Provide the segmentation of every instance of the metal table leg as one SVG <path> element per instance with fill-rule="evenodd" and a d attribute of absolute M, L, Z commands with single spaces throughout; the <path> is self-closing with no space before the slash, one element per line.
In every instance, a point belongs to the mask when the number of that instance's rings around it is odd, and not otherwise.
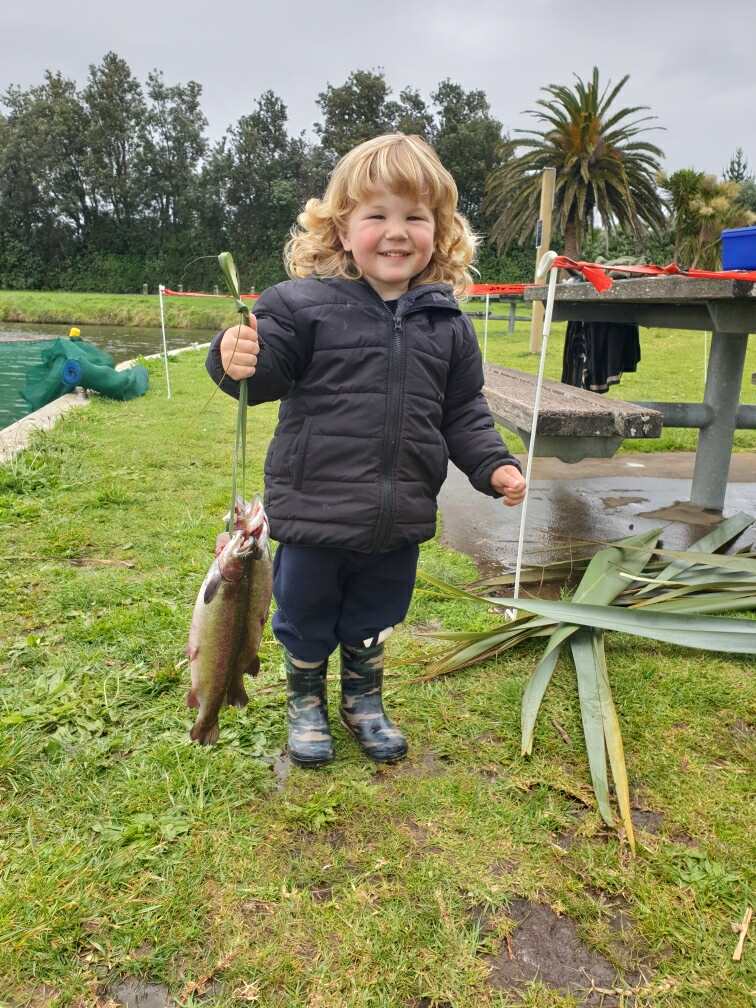
<path fill-rule="evenodd" d="M 735 424 L 744 367 L 748 334 L 714 332 L 709 356 L 704 401 L 713 408 L 713 421 L 699 433 L 691 495 L 691 503 L 706 509 L 721 511 L 724 505 Z"/>

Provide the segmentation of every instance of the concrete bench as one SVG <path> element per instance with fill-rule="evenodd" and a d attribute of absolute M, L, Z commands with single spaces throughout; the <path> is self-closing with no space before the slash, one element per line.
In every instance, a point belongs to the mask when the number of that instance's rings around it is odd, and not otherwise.
<path fill-rule="evenodd" d="M 565 462 L 577 462 L 588 457 L 608 458 L 614 455 L 624 439 L 657 438 L 662 432 L 662 414 L 657 411 L 546 379 L 543 383 L 535 451 L 535 456 L 556 457 Z M 531 437 L 536 376 L 516 370 L 486 364 L 484 392 L 494 418 L 503 426 L 519 435 L 527 446 Z"/>

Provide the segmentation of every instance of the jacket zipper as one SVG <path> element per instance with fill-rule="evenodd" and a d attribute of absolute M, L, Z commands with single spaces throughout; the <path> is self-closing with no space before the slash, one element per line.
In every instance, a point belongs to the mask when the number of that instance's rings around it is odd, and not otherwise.
<path fill-rule="evenodd" d="M 388 424 L 383 448 L 381 504 L 373 540 L 371 552 L 380 552 L 388 542 L 393 514 L 393 482 L 392 478 L 399 447 L 399 433 L 404 414 L 400 409 L 406 371 L 404 360 L 406 349 L 403 337 L 403 323 L 406 316 L 415 312 L 426 310 L 428 306 L 410 306 L 404 314 L 399 314 L 399 305 L 397 305 L 397 314 L 392 316 L 393 325 L 388 377 L 389 394 L 387 398 Z M 460 314 L 459 307 L 443 306 L 447 310 L 451 310 L 452 314 Z M 390 309 L 383 305 L 386 311 L 390 313 Z"/>
<path fill-rule="evenodd" d="M 404 343 L 402 339 L 402 316 L 398 315 L 393 318 L 393 327 L 388 378 L 389 394 L 387 398 L 388 422 L 383 449 L 381 507 L 373 542 L 373 552 L 379 552 L 386 542 L 393 514 L 393 486 L 392 475 L 397 454 L 399 430 L 402 418 L 400 409 L 403 380 L 403 361 Z"/>

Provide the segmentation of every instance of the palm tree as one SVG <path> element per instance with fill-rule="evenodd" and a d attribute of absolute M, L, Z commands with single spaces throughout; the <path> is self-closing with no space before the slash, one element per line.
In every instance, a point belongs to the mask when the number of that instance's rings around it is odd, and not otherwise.
<path fill-rule="evenodd" d="M 564 235 L 565 255 L 578 258 L 582 239 L 596 209 L 607 232 L 616 224 L 639 235 L 643 225 L 660 228 L 664 222 L 663 205 L 654 184 L 663 152 L 655 145 L 635 138 L 653 128 L 642 124 L 656 117 L 631 118 L 647 106 L 610 109 L 630 75 L 625 75 L 615 87 L 611 83 L 600 93 L 598 68 L 594 67 L 591 81 L 586 84 L 579 76 L 574 88 L 552 84 L 542 89 L 550 97 L 537 100 L 538 109 L 527 111 L 546 126 L 541 130 L 517 130 L 526 137 L 508 140 L 503 146 L 503 164 L 489 175 L 484 209 L 493 219 L 491 235 L 501 250 L 515 240 L 523 240 L 533 231 L 538 214 L 542 170 L 550 166 L 556 169 L 555 198 L 555 225 Z"/>

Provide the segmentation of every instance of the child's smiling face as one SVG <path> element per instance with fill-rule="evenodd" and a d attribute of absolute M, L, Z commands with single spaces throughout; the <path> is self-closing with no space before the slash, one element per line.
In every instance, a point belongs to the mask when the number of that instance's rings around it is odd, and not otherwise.
<path fill-rule="evenodd" d="M 433 212 L 426 203 L 407 196 L 402 196 L 382 187 L 372 190 L 353 209 L 347 221 L 346 230 L 339 233 L 343 248 L 350 253 L 367 281 L 385 301 L 396 299 L 408 290 L 410 280 L 426 268 L 432 257 L 434 249 L 435 219 Z"/>

